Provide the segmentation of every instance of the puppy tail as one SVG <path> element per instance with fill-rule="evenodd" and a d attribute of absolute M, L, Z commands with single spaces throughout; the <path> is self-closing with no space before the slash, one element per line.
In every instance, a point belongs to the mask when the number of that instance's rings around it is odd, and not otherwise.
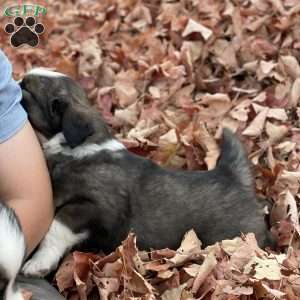
<path fill-rule="evenodd" d="M 253 178 L 250 166 L 250 164 L 243 146 L 239 140 L 233 132 L 227 128 L 223 128 L 223 140 L 221 146 L 221 152 L 219 160 L 217 166 L 217 168 L 224 170 L 228 170 L 244 187 L 248 188 L 253 189 Z"/>
<path fill-rule="evenodd" d="M 16 288 L 15 283 L 16 276 L 17 276 L 23 263 L 26 253 L 26 245 L 24 235 L 17 217 L 12 209 L 8 208 L 5 204 L 0 201 L 0 299 L 7 300 L 23 300 L 23 297 L 20 291 Z"/>

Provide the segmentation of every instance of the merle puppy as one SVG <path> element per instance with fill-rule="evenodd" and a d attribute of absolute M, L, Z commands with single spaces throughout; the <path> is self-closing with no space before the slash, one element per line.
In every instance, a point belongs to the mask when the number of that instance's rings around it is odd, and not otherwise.
<path fill-rule="evenodd" d="M 216 168 L 210 171 L 177 171 L 164 169 L 149 160 L 131 153 L 113 137 L 99 113 L 89 105 L 87 98 L 81 87 L 70 78 L 62 74 L 42 69 L 34 69 L 25 76 L 21 83 L 23 91 L 23 103 L 29 115 L 29 119 L 36 130 L 51 139 L 44 146 L 53 185 L 56 214 L 50 229 L 34 255 L 24 266 L 23 273 L 33 275 L 44 276 L 56 267 L 60 259 L 72 248 L 88 250 L 95 249 L 109 251 L 115 248 L 125 238 L 129 231 L 134 231 L 138 237 L 138 246 L 143 249 L 150 248 L 178 247 L 183 234 L 191 228 L 195 230 L 205 245 L 227 238 L 232 238 L 243 233 L 254 232 L 261 246 L 266 246 L 269 242 L 269 235 L 265 225 L 262 211 L 257 202 L 251 173 L 246 155 L 240 142 L 228 129 L 224 130 L 219 161 Z"/>

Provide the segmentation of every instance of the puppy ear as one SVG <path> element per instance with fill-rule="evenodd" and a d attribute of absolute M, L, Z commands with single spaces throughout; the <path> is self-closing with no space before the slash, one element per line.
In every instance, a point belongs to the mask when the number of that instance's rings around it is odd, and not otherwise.
<path fill-rule="evenodd" d="M 90 121 L 90 116 L 75 109 L 70 106 L 65 112 L 62 119 L 62 130 L 66 140 L 69 146 L 73 148 L 79 145 L 84 142 L 86 138 L 94 133 L 94 129 Z"/>
<path fill-rule="evenodd" d="M 66 110 L 68 106 L 68 102 L 63 98 L 52 98 L 54 99 L 51 99 L 49 106 L 50 104 L 49 110 L 52 117 L 62 117 L 62 116 Z"/>

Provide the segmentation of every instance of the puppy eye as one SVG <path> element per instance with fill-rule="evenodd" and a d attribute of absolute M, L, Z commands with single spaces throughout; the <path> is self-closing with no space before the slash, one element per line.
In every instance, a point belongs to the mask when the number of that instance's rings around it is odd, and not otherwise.
<path fill-rule="evenodd" d="M 59 98 L 56 98 L 51 101 L 51 111 L 52 115 L 56 115 L 61 116 L 64 112 L 67 106 L 67 104 L 63 99 Z"/>

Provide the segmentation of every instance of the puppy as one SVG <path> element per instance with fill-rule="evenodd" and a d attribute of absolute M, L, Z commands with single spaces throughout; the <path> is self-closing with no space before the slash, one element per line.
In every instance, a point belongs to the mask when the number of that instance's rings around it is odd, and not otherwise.
<path fill-rule="evenodd" d="M 24 266 L 23 272 L 28 275 L 44 276 L 56 267 L 60 259 L 71 249 L 110 251 L 120 244 L 131 229 L 138 235 L 138 245 L 141 249 L 158 248 L 176 248 L 185 232 L 193 227 L 205 245 L 250 232 L 255 233 L 260 246 L 267 246 L 270 241 L 262 213 L 256 199 L 252 178 L 246 155 L 240 142 L 228 129 L 224 130 L 219 161 L 216 168 L 210 171 L 177 171 L 164 169 L 151 161 L 131 153 L 111 135 L 105 123 L 98 112 L 90 106 L 85 94 L 80 86 L 70 78 L 62 74 L 42 69 L 36 69 L 26 74 L 21 83 L 23 94 L 23 104 L 35 129 L 51 139 L 44 146 L 53 186 L 56 211 L 55 218 L 48 233 L 33 256 Z"/>

